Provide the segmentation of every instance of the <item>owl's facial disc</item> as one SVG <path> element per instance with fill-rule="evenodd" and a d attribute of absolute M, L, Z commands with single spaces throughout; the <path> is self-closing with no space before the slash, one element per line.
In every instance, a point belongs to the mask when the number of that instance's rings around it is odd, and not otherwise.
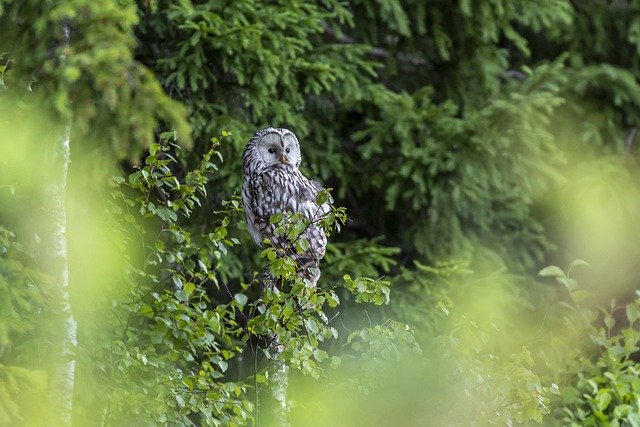
<path fill-rule="evenodd" d="M 267 165 L 284 164 L 288 164 L 297 168 L 300 163 L 300 154 L 298 144 L 293 134 L 287 134 L 283 135 L 274 132 L 263 136 L 258 146 L 258 150 L 262 159 Z"/>

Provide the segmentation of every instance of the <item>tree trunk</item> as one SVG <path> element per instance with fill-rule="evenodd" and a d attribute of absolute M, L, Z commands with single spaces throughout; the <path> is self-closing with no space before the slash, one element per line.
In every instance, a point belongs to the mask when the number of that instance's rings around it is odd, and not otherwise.
<path fill-rule="evenodd" d="M 280 355 L 284 349 L 282 345 L 280 345 L 276 336 L 270 347 L 269 374 L 268 387 L 270 395 L 268 401 L 268 405 L 263 405 L 262 409 L 266 409 L 268 413 L 263 412 L 264 426 L 273 427 L 289 427 L 287 394 L 288 382 L 288 367 Z"/>
<path fill-rule="evenodd" d="M 48 206 L 51 223 L 51 232 L 52 252 L 49 262 L 48 270 L 54 281 L 57 293 L 56 300 L 56 324 L 61 330 L 55 334 L 57 340 L 52 360 L 51 390 L 57 415 L 52 425 L 71 426 L 75 369 L 76 337 L 77 325 L 71 309 L 69 290 L 69 273 L 68 266 L 66 208 L 67 177 L 70 158 L 70 141 L 68 127 L 64 136 L 59 142 L 54 154 L 53 164 L 51 170 L 51 182 L 48 186 Z"/>
<path fill-rule="evenodd" d="M 77 337 L 77 325 L 71 307 L 69 289 L 69 268 L 67 238 L 67 206 L 66 202 L 69 165 L 70 161 L 70 126 L 67 125 L 62 136 L 54 150 L 50 172 L 51 180 L 47 186 L 48 207 L 50 216 L 50 223 L 52 251 L 48 268 L 55 284 L 56 296 L 55 327 L 60 328 L 55 335 L 54 352 L 52 359 L 53 365 L 51 371 L 51 391 L 53 395 L 53 407 L 57 415 L 52 421 L 52 425 L 67 426 L 72 426 L 73 395 L 74 389 Z M 63 37 L 63 45 L 68 48 L 70 41 L 70 31 L 68 22 L 64 19 L 62 23 Z M 63 54 L 60 59 L 63 64 L 66 59 Z"/>
<path fill-rule="evenodd" d="M 258 427 L 289 427 L 288 414 L 287 394 L 288 382 L 288 367 L 281 356 L 285 346 L 279 342 L 279 337 L 272 331 L 272 336 L 268 337 L 269 343 L 269 362 L 268 371 L 269 377 L 267 385 L 269 391 L 269 395 L 267 399 L 260 399 L 262 402 L 257 409 L 260 412 L 259 417 L 261 421 Z M 269 273 L 269 267 L 266 266 L 261 287 L 261 295 L 268 288 L 273 290 L 275 286 L 274 280 Z"/>

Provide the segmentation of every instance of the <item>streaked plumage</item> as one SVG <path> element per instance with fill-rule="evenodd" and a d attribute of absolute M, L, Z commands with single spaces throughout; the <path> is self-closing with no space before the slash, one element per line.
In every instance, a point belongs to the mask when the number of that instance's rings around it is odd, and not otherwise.
<path fill-rule="evenodd" d="M 307 178 L 298 170 L 301 160 L 300 148 L 297 138 L 290 130 L 278 128 L 267 128 L 256 133 L 250 140 L 244 150 L 242 156 L 244 181 L 242 195 L 242 199 L 250 234 L 258 245 L 262 245 L 264 239 L 268 240 L 275 248 L 296 260 L 307 278 L 315 285 L 319 276 L 318 262 L 324 256 L 327 240 L 324 231 L 317 225 L 317 221 L 331 209 L 328 203 L 319 206 L 315 196 L 324 189 L 316 182 Z M 284 235 L 274 235 L 277 224 L 269 224 L 271 216 L 277 213 L 300 213 L 312 223 L 299 237 L 308 239 L 309 245 L 308 249 L 299 254 Z"/>

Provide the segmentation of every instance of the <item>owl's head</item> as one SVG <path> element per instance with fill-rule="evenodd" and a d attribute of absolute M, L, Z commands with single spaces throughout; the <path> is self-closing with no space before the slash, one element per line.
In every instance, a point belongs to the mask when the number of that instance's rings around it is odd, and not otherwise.
<path fill-rule="evenodd" d="M 287 164 L 296 169 L 300 166 L 301 158 L 299 143 L 296 137 L 291 131 L 281 128 L 267 128 L 257 132 L 250 140 L 244 150 L 242 155 L 243 163 L 243 174 L 254 173 L 263 168 L 274 165 L 281 164 Z"/>

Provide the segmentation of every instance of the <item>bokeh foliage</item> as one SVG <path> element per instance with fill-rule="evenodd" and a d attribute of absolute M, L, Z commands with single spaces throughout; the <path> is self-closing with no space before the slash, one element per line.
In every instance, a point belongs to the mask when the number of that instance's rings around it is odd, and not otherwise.
<path fill-rule="evenodd" d="M 302 425 L 356 425 L 364 419 L 372 425 L 512 425 L 538 421 L 550 425 L 638 425 L 637 301 L 640 213 L 637 135 L 640 124 L 640 1 L 370 0 L 304 2 L 297 0 L 222 2 L 208 0 L 0 1 L 0 91 L 3 137 L 0 183 L 0 425 L 43 424 L 47 420 L 51 362 L 46 359 L 56 337 L 56 285 L 41 271 L 48 243 L 40 241 L 47 217 L 40 209 L 53 144 L 67 125 L 71 128 L 72 156 L 68 207 L 72 304 L 79 322 L 74 423 L 92 425 L 252 425 L 258 396 L 268 380 L 263 360 L 270 355 L 260 339 L 276 329 L 288 346 L 283 355 L 292 368 L 292 422 Z M 314 294 L 296 277 L 294 265 L 250 244 L 237 195 L 241 189 L 240 150 L 256 130 L 269 125 L 291 128 L 302 142 L 304 172 L 331 188 L 336 205 L 348 209 L 343 230 L 331 236 L 319 289 Z M 259 300 L 258 283 L 264 263 L 269 261 L 274 274 L 294 284 Z M 541 270 L 560 285 L 536 276 L 545 264 L 570 265 L 574 258 L 584 258 L 566 273 L 556 266 Z"/>

